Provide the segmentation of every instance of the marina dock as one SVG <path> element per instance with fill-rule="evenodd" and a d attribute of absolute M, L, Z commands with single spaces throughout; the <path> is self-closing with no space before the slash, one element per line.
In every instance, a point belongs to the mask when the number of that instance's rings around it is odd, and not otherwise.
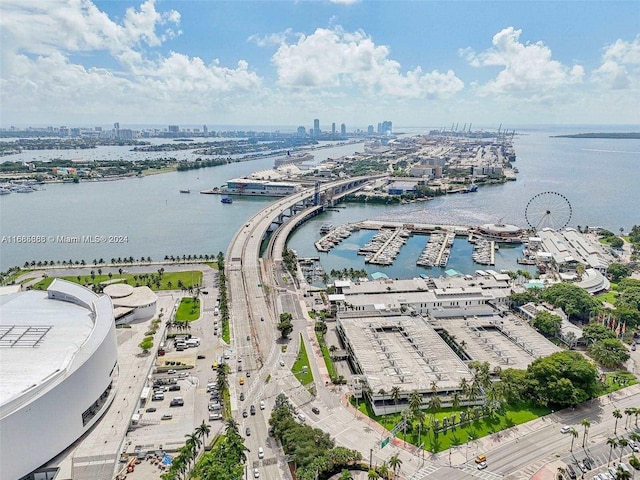
<path fill-rule="evenodd" d="M 447 264 L 449 259 L 451 247 L 452 247 L 455 239 L 455 234 L 450 232 L 443 233 L 432 233 L 422 253 L 416 262 L 416 265 L 420 266 L 431 267 L 436 266 L 445 267 Z"/>
<path fill-rule="evenodd" d="M 391 265 L 399 253 L 406 240 L 412 234 L 409 230 L 402 228 L 391 229 L 385 229 L 376 234 L 370 242 L 358 250 L 358 255 L 365 255 L 365 263 L 381 265 Z"/>

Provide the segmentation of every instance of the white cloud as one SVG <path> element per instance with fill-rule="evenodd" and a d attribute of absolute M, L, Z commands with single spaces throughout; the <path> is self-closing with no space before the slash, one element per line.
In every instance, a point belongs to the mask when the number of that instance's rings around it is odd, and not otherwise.
<path fill-rule="evenodd" d="M 158 113 L 179 112 L 189 113 L 231 110 L 234 101 L 241 102 L 260 93 L 261 80 L 242 59 L 233 68 L 222 66 L 215 60 L 207 64 L 200 58 L 172 52 L 165 56 L 156 54 L 150 58 L 144 48 L 157 47 L 180 32 L 173 28 L 180 23 L 180 14 L 174 11 L 158 12 L 153 0 L 146 0 L 138 9 L 128 8 L 120 24 L 113 21 L 88 0 L 70 0 L 66 2 L 46 0 L 35 3 L 3 0 L 1 20 L 3 48 L 0 98 L 5 115 L 28 117 L 28 112 L 37 112 L 40 119 L 69 118 L 80 119 L 88 115 L 105 118 L 123 114 L 147 122 Z M 96 64 L 105 61 L 105 56 L 115 58 L 120 64 L 120 69 L 90 68 L 70 61 L 71 54 L 78 54 Z"/>
<path fill-rule="evenodd" d="M 159 46 L 165 39 L 174 37 L 180 33 L 172 27 L 180 23 L 180 14 L 173 10 L 163 13 L 156 11 L 154 0 L 148 0 L 141 4 L 139 10 L 128 8 L 121 24 L 115 23 L 89 0 L 44 0 L 36 2 L 26 2 L 19 0 L 3 0 L 0 24 L 3 31 L 3 47 L 16 52 L 25 52 L 38 55 L 45 55 L 60 51 L 68 53 L 99 51 L 107 51 L 115 57 L 130 60 L 140 60 L 140 55 L 135 53 L 143 43 L 151 47 Z M 158 27 L 163 27 L 164 31 L 157 33 Z"/>
<path fill-rule="evenodd" d="M 629 42 L 619 39 L 613 44 L 606 47 L 602 57 L 602 63 L 593 73 L 593 80 L 597 83 L 607 88 L 615 90 L 623 90 L 633 88 L 638 88 L 640 85 L 640 34 L 633 41 Z"/>
<path fill-rule="evenodd" d="M 549 47 L 540 42 L 523 44 L 519 40 L 522 30 L 517 30 L 512 27 L 508 27 L 494 35 L 492 43 L 493 47 L 481 53 L 476 53 L 469 48 L 459 50 L 459 54 L 467 60 L 471 66 L 477 67 L 492 66 L 504 67 L 494 79 L 481 86 L 478 91 L 484 94 L 522 93 L 544 96 L 545 92 L 582 82 L 584 71 L 581 65 L 565 66 L 561 62 L 552 59 L 552 53 Z"/>
<path fill-rule="evenodd" d="M 255 34 L 250 36 L 247 40 L 249 42 L 255 43 L 258 47 L 276 46 L 283 45 L 292 34 L 292 30 L 289 28 L 283 32 L 267 34 L 262 36 Z"/>
<path fill-rule="evenodd" d="M 346 32 L 340 27 L 329 29 L 319 28 L 311 35 L 300 35 L 295 43 L 281 43 L 272 60 L 278 71 L 278 82 L 280 86 L 290 88 L 312 88 L 317 89 L 336 88 L 359 89 L 370 95 L 378 95 L 411 98 L 449 96 L 465 88 L 463 82 L 451 71 L 441 73 L 436 70 L 426 73 L 419 67 L 405 73 L 401 72 L 401 65 L 389 57 L 390 52 L 387 46 L 375 44 L 371 38 L 362 31 Z"/>
<path fill-rule="evenodd" d="M 352 4 L 357 3 L 361 0 L 328 0 L 331 2 L 329 3 L 342 4 L 348 5 Z"/>

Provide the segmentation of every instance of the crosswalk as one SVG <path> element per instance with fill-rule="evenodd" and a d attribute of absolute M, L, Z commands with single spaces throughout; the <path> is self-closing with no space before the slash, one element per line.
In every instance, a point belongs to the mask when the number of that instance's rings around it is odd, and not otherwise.
<path fill-rule="evenodd" d="M 434 464 L 430 464 L 425 466 L 419 470 L 415 472 L 409 477 L 407 477 L 407 480 L 421 480 L 430 475 L 438 471 L 441 467 Z"/>
<path fill-rule="evenodd" d="M 460 470 L 465 472 L 472 476 L 485 480 L 494 480 L 501 479 L 504 477 L 497 473 L 486 470 L 478 470 L 477 467 L 465 464 L 459 467 Z"/>

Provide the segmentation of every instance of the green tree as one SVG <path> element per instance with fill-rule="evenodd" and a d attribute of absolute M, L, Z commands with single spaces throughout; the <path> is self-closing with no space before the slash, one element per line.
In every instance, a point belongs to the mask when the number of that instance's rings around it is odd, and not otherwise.
<path fill-rule="evenodd" d="M 588 345 L 601 340 L 612 338 L 616 338 L 615 333 L 610 329 L 599 323 L 593 322 L 583 327 L 583 337 Z"/>
<path fill-rule="evenodd" d="M 143 340 L 139 345 L 139 346 L 143 351 L 144 354 L 148 353 L 148 352 L 153 346 L 153 338 L 152 336 L 148 336 L 143 339 Z"/>
<path fill-rule="evenodd" d="M 624 264 L 618 263 L 613 263 L 608 266 L 607 270 L 607 274 L 611 277 L 611 280 L 617 283 L 623 278 L 631 276 L 631 269 Z"/>
<path fill-rule="evenodd" d="M 613 449 L 618 446 L 617 439 L 618 438 L 613 437 L 607 439 L 606 444 L 610 446 L 610 451 L 608 459 L 607 467 L 609 467 L 612 453 Z"/>
<path fill-rule="evenodd" d="M 556 336 L 560 333 L 561 329 L 562 319 L 557 315 L 551 313 L 547 311 L 543 310 L 543 311 L 538 312 L 532 322 L 532 325 L 541 332 L 547 336 Z"/>
<path fill-rule="evenodd" d="M 572 427 L 569 431 L 571 438 L 571 443 L 570 452 L 574 451 L 573 450 L 574 440 L 579 436 L 578 431 L 574 428 Z"/>
<path fill-rule="evenodd" d="M 601 340 L 590 345 L 588 349 L 589 354 L 600 364 L 605 367 L 610 368 L 619 366 L 629 359 L 630 355 L 626 347 L 618 339 L 612 338 Z"/>
<path fill-rule="evenodd" d="M 612 414 L 615 419 L 614 431 L 614 435 L 617 435 L 617 428 L 618 420 L 623 417 L 619 409 L 615 409 L 612 413 Z"/>
<path fill-rule="evenodd" d="M 529 395 L 539 404 L 560 407 L 573 406 L 595 396 L 598 390 L 598 377 L 596 368 L 579 353 L 572 351 L 560 351 L 545 357 L 536 359 L 527 367 L 527 382 Z"/>
<path fill-rule="evenodd" d="M 591 422 L 587 419 L 585 418 L 580 422 L 584 429 L 583 436 L 582 448 L 585 448 L 585 445 L 589 429 L 591 425 Z"/>
<path fill-rule="evenodd" d="M 401 467 L 403 462 L 399 457 L 397 453 L 396 453 L 389 458 L 389 464 L 392 469 L 394 473 L 394 476 L 397 476 L 397 472 L 399 471 Z"/>

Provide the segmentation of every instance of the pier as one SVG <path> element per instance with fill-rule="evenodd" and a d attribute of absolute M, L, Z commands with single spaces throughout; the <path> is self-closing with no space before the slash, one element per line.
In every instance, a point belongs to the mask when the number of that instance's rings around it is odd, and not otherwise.
<path fill-rule="evenodd" d="M 391 265 L 406 242 L 406 239 L 411 235 L 410 231 L 403 228 L 397 228 L 393 230 L 383 230 L 376 235 L 373 240 L 358 251 L 358 254 L 364 254 L 366 263 L 381 265 Z M 365 255 L 368 253 L 373 253 L 373 255 Z"/>
<path fill-rule="evenodd" d="M 450 254 L 450 250 L 453 245 L 455 238 L 455 234 L 450 232 L 443 233 L 432 233 L 422 253 L 416 262 L 416 265 L 420 266 L 431 267 L 436 266 L 445 267 L 448 262 Z"/>

